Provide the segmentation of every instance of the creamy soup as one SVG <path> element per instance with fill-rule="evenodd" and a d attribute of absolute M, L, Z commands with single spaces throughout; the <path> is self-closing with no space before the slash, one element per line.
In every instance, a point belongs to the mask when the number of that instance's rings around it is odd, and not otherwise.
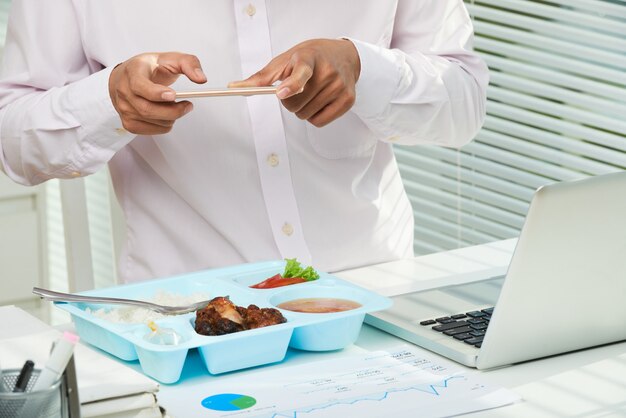
<path fill-rule="evenodd" d="M 361 307 L 362 305 L 356 302 L 350 300 L 333 298 L 303 298 L 284 302 L 278 305 L 279 308 L 291 311 L 307 313 L 323 313 L 340 312 L 355 309 Z"/>

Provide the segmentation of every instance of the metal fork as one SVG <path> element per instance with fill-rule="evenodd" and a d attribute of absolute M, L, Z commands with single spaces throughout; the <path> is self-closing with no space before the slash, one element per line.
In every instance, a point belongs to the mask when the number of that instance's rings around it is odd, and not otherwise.
<path fill-rule="evenodd" d="M 185 306 L 166 306 L 144 301 L 107 297 L 101 297 L 81 295 L 71 294 L 53 291 L 36 287 L 33 287 L 33 293 L 43 298 L 51 301 L 68 302 L 81 302 L 97 304 L 99 303 L 106 304 L 116 304 L 137 306 L 167 315 L 178 315 L 192 312 L 205 307 L 209 304 L 209 300 L 198 302 Z"/>

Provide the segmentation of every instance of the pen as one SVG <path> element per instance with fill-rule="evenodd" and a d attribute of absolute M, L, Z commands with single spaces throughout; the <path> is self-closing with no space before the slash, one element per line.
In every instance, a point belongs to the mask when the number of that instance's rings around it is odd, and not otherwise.
<path fill-rule="evenodd" d="M 43 390 L 48 388 L 58 380 L 63 373 L 68 363 L 72 356 L 75 345 L 78 341 L 79 337 L 69 332 L 65 332 L 62 337 L 55 344 L 49 358 L 41 372 L 32 390 L 33 391 Z"/>
<path fill-rule="evenodd" d="M 24 364 L 19 374 L 14 387 L 13 392 L 24 392 L 26 389 L 30 380 L 33 370 L 34 366 L 34 362 L 28 359 Z"/>

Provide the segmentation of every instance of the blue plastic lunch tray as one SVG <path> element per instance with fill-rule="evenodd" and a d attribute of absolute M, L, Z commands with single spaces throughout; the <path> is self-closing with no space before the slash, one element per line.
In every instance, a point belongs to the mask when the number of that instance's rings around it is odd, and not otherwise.
<path fill-rule="evenodd" d="M 180 295 L 206 294 L 210 297 L 229 296 L 231 301 L 237 305 L 247 307 L 250 303 L 262 307 L 275 307 L 282 302 L 303 298 L 335 298 L 352 300 L 363 305 L 357 309 L 333 313 L 301 313 L 282 310 L 286 323 L 218 336 L 208 336 L 197 334 L 194 329 L 195 313 L 167 317 L 154 321 L 160 327 L 173 329 L 183 338 L 179 345 L 162 345 L 143 338 L 151 331 L 147 324 L 114 322 L 94 316 L 84 310 L 111 309 L 120 305 L 54 302 L 57 306 L 71 314 L 77 332 L 82 340 L 125 361 L 138 360 L 145 374 L 163 383 L 173 383 L 179 380 L 189 349 L 198 349 L 209 373 L 217 374 L 282 361 L 289 347 L 310 351 L 324 351 L 341 349 L 351 344 L 357 339 L 366 313 L 389 308 L 392 303 L 390 299 L 323 272 L 318 280 L 271 289 L 254 289 L 249 286 L 282 272 L 285 265 L 284 261 L 259 262 L 197 272 L 160 279 L 90 291 L 80 293 L 85 295 L 150 300 L 158 290 Z"/>

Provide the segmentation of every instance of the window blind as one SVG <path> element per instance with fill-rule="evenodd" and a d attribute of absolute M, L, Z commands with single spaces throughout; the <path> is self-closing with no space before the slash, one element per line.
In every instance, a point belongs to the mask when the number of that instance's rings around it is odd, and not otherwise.
<path fill-rule="evenodd" d="M 475 25 L 475 49 L 487 62 L 491 75 L 485 124 L 473 142 L 458 150 L 429 146 L 408 147 L 396 146 L 395 151 L 406 189 L 415 211 L 415 254 L 424 254 L 518 236 L 534 190 L 544 184 L 602 174 L 626 169 L 626 2 L 601 0 L 469 0 L 465 2 Z"/>

